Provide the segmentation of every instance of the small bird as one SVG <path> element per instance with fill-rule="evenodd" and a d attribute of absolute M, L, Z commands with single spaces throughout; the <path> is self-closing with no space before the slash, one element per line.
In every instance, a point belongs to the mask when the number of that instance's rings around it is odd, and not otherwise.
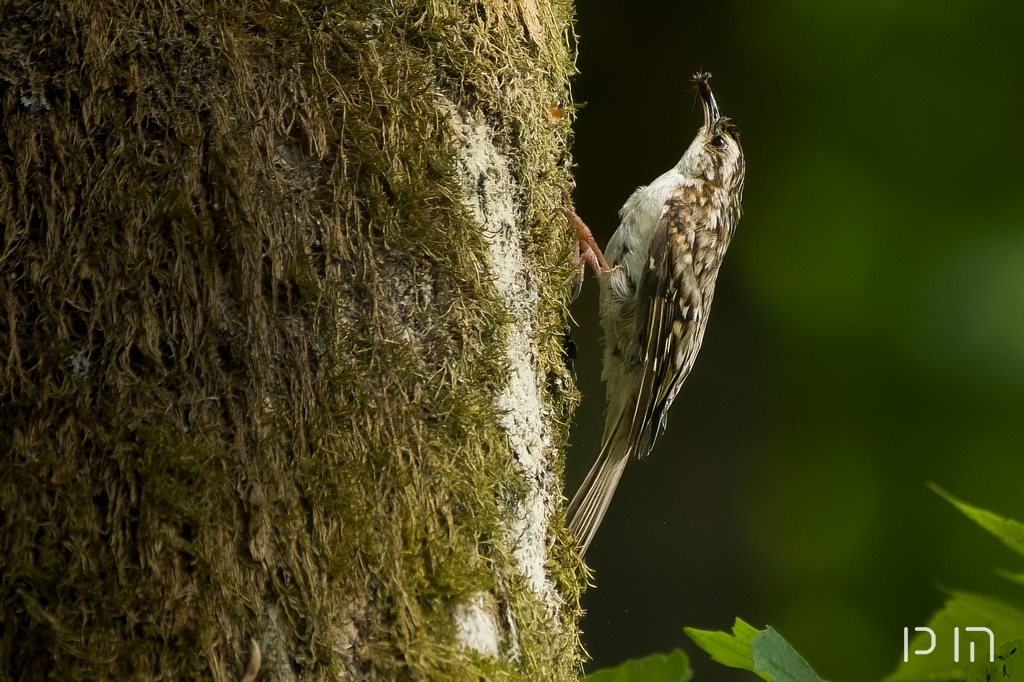
<path fill-rule="evenodd" d="M 694 79 L 703 104 L 704 124 L 676 166 L 645 187 L 638 188 L 620 210 L 620 224 L 602 255 L 589 229 L 575 213 L 561 209 L 579 234 L 584 258 L 596 272 L 601 286 L 600 313 L 605 339 L 603 378 L 606 382 L 607 412 L 601 453 L 569 506 L 569 529 L 584 554 L 604 516 L 628 459 L 648 456 L 666 423 L 667 412 L 691 369 L 702 342 L 721 263 L 740 217 L 745 165 L 737 128 L 728 118 L 721 116 L 708 82 L 710 74 L 698 73 Z"/>

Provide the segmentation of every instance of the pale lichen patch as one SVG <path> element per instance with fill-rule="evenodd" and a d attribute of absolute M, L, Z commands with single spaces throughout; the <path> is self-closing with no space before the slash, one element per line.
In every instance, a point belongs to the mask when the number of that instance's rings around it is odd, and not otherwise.
<path fill-rule="evenodd" d="M 499 648 L 500 638 L 495 607 L 484 593 L 476 593 L 469 601 L 457 604 L 453 610 L 453 618 L 455 623 L 458 642 L 463 646 L 484 655 L 495 658 L 499 657 Z"/>
<path fill-rule="evenodd" d="M 516 469 L 525 484 L 525 496 L 511 515 L 512 521 L 506 536 L 522 576 L 552 617 L 557 615 L 560 600 L 546 573 L 548 521 L 555 509 L 557 491 L 548 470 L 551 439 L 545 419 L 545 407 L 541 388 L 543 381 L 537 366 L 538 349 L 534 338 L 534 323 L 539 297 L 538 288 L 524 253 L 525 236 L 517 218 L 516 199 L 518 192 L 505 158 L 495 143 L 491 128 L 451 109 L 451 117 L 459 142 L 459 171 L 465 193 L 465 202 L 483 228 L 489 259 L 488 267 L 499 296 L 512 319 L 505 337 L 508 378 L 496 401 L 516 464 Z"/>

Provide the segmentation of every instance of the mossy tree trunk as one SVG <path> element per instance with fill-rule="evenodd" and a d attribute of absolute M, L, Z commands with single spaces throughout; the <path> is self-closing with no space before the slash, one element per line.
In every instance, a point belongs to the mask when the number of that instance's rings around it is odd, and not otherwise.
<path fill-rule="evenodd" d="M 403 0 L 328 2 L 11 0 L 0 7 L 0 655 L 5 679 L 240 679 L 255 640 L 263 654 L 259 680 L 394 679 L 574 679 L 580 663 L 576 627 L 580 566 L 563 533 L 560 482 L 567 423 L 577 398 L 562 359 L 562 337 L 575 269 L 571 234 L 554 210 L 569 182 L 567 80 L 572 68 L 571 5 L 564 0 Z"/>

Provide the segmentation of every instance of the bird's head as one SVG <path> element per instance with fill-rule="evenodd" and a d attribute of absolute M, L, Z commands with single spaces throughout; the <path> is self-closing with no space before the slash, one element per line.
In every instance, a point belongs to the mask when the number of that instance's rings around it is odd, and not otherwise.
<path fill-rule="evenodd" d="M 694 79 L 703 104 L 704 122 L 677 167 L 682 174 L 700 179 L 731 192 L 741 188 L 745 170 L 745 162 L 739 139 L 739 131 L 729 118 L 721 116 L 709 84 L 710 74 L 698 73 Z"/>

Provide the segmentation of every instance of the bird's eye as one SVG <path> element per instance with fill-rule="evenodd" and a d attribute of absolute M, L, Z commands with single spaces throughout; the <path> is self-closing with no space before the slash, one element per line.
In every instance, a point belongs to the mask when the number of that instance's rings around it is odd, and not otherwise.
<path fill-rule="evenodd" d="M 725 146 L 725 142 L 724 138 L 720 135 L 716 135 L 710 140 L 710 144 L 714 147 L 720 149 Z"/>

